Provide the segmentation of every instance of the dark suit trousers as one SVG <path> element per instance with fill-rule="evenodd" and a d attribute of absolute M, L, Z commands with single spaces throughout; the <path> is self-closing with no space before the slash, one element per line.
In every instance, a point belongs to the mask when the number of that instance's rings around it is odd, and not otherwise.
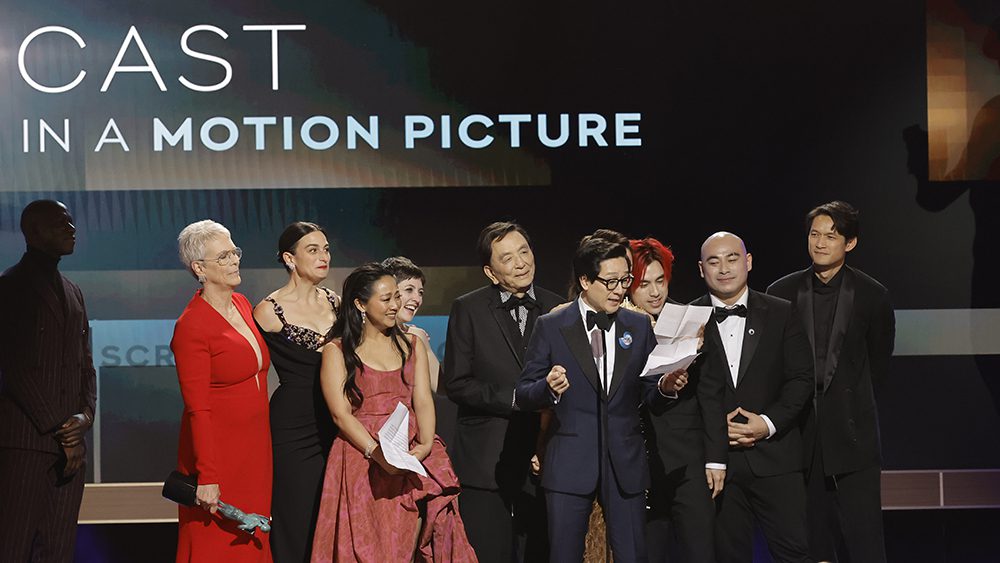
<path fill-rule="evenodd" d="M 0 563 L 67 563 L 73 561 L 77 521 L 83 490 L 85 470 L 81 468 L 73 477 L 64 480 L 61 471 L 65 458 L 52 453 L 0 447 L 0 547 Z"/>
<path fill-rule="evenodd" d="M 546 491 L 545 496 L 548 509 L 548 522 L 550 541 L 550 563 L 580 563 L 583 559 L 590 515 L 595 495 L 601 505 L 607 529 L 607 539 L 617 563 L 648 562 L 645 540 L 645 494 L 626 495 L 612 482 L 606 499 L 599 489 L 588 496 Z"/>
<path fill-rule="evenodd" d="M 692 464 L 677 468 L 662 478 L 654 479 L 650 492 L 650 509 L 646 532 L 650 562 L 672 561 L 690 563 L 715 563 L 714 533 L 715 505 L 708 488 L 703 465 Z"/>
<path fill-rule="evenodd" d="M 459 508 L 468 537 L 481 563 L 503 563 L 545 561 L 548 551 L 545 503 L 541 495 L 533 495 L 523 490 L 509 493 L 464 486 L 459 497 Z"/>
<path fill-rule="evenodd" d="M 754 519 L 758 522 L 767 541 L 771 555 L 776 563 L 798 563 L 811 561 L 808 554 L 808 535 L 806 521 L 806 495 L 804 477 L 801 472 L 797 472 L 765 477 L 754 476 L 743 452 L 731 449 L 728 459 L 725 486 L 719 500 L 716 522 L 716 555 L 720 563 L 751 563 L 753 559 Z"/>
<path fill-rule="evenodd" d="M 885 563 L 886 559 L 883 530 L 880 481 L 881 469 L 877 466 L 849 473 L 826 476 L 823 468 L 822 449 L 817 438 L 810 468 L 807 472 L 807 502 L 810 548 L 810 555 L 818 561 L 840 561 L 844 563 Z M 838 544 L 841 552 L 846 557 L 836 558 Z"/>

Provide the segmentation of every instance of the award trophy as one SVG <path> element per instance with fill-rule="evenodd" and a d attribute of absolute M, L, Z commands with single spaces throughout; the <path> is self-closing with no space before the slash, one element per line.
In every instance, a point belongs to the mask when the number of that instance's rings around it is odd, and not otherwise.
<path fill-rule="evenodd" d="M 192 507 L 197 506 L 196 490 L 197 486 L 197 478 L 193 475 L 186 475 L 174 470 L 165 481 L 162 491 L 162 496 L 167 499 L 179 504 Z M 271 531 L 270 519 L 255 513 L 248 514 L 236 507 L 225 503 L 220 500 L 218 504 L 218 511 L 225 517 L 238 523 L 238 528 L 252 535 L 257 527 L 264 533 Z"/>

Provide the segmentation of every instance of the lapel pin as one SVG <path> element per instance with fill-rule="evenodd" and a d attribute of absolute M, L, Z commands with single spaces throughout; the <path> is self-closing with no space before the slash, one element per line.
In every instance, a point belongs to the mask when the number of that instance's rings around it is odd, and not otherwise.
<path fill-rule="evenodd" d="M 629 331 L 625 331 L 622 335 L 618 340 L 620 346 L 624 349 L 629 349 L 631 346 L 633 341 L 631 333 Z"/>
<path fill-rule="evenodd" d="M 755 334 L 755 330 L 752 328 L 751 327 L 748 331 L 748 333 L 751 337 L 752 336 Z"/>

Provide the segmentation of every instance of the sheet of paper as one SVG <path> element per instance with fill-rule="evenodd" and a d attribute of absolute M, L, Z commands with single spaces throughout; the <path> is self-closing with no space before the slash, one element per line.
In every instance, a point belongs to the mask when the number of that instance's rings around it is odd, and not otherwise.
<path fill-rule="evenodd" d="M 409 425 L 409 412 L 405 405 L 400 402 L 378 432 L 380 445 L 383 455 L 388 463 L 397 468 L 412 471 L 426 477 L 427 473 L 420 461 L 414 456 L 408 453 L 409 449 L 408 429 Z"/>
<path fill-rule="evenodd" d="M 694 338 L 687 338 L 667 344 L 658 344 L 650 354 L 642 373 L 641 377 L 658 377 L 664 374 L 668 374 L 679 369 L 687 369 L 699 355 L 698 348 L 698 340 Z"/>
<path fill-rule="evenodd" d="M 688 305 L 678 305 L 666 303 L 657 319 L 653 332 L 659 337 L 664 337 L 670 339 L 678 339 L 697 338 L 702 327 L 710 320 L 713 313 L 713 307 Z"/>

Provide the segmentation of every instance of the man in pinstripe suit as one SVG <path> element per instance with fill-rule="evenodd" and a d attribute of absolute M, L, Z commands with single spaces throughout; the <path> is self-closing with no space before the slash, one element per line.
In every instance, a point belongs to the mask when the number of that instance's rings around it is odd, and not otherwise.
<path fill-rule="evenodd" d="M 29 204 L 22 213 L 20 226 L 28 247 L 21 261 L 0 276 L 0 294 L 4 299 L 5 314 L 0 326 L 0 516 L 0 562 L 68 562 L 73 560 L 77 518 L 83 491 L 86 444 L 83 437 L 93 420 L 97 385 L 90 350 L 88 321 L 80 289 L 58 272 L 59 259 L 74 252 L 75 228 L 68 210 L 61 202 L 40 199 Z"/>

